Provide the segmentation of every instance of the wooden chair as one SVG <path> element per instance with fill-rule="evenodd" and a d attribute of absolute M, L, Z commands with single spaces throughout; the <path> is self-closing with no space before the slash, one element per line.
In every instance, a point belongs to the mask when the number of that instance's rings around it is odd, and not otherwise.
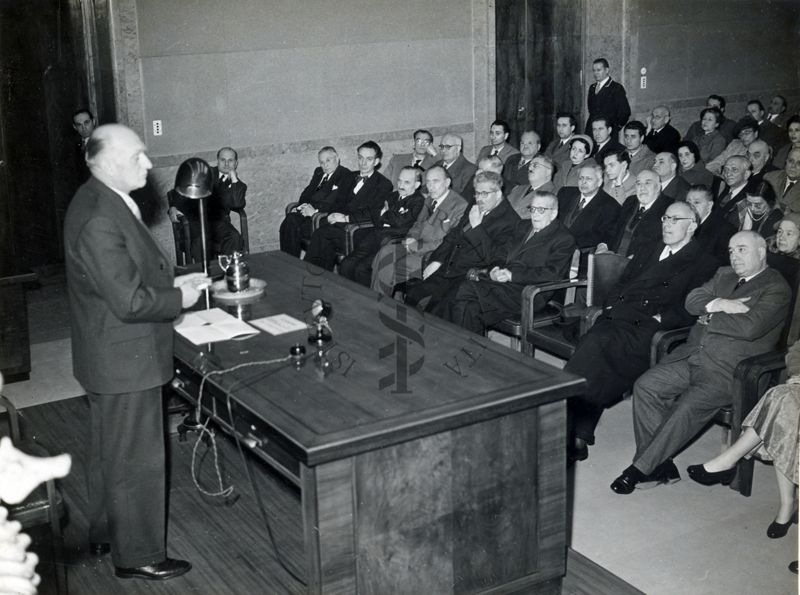
<path fill-rule="evenodd" d="M 610 252 L 587 254 L 586 277 L 539 286 L 529 286 L 523 294 L 522 327 L 523 351 L 532 356 L 536 348 L 563 359 L 569 359 L 574 353 L 578 337 L 590 328 L 600 311 L 598 304 L 603 304 L 608 292 L 619 279 L 629 261 L 626 257 Z M 534 299 L 539 292 L 574 288 L 585 287 L 585 306 L 577 302 L 578 330 L 557 325 L 561 318 L 545 318 L 539 319 L 534 311 Z M 564 300 L 564 309 L 574 302 L 568 294 Z"/>
<path fill-rule="evenodd" d="M 63 539 L 61 527 L 61 521 L 65 514 L 65 507 L 62 495 L 57 489 L 54 480 L 48 480 L 45 485 L 37 488 L 22 502 L 16 505 L 2 504 L 9 511 L 9 519 L 19 521 L 24 530 L 44 525 L 50 525 L 54 573 L 57 593 L 68 593 L 66 566 L 63 553 Z M 39 457 L 50 456 L 43 447 L 31 440 L 22 440 L 21 435 L 18 411 L 8 398 L 0 395 L 0 406 L 6 408 L 11 440 L 16 448 L 28 454 Z"/>

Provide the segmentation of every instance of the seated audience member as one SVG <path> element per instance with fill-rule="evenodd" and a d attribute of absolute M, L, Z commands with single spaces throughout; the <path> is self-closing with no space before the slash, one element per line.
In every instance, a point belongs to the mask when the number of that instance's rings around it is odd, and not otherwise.
<path fill-rule="evenodd" d="M 298 200 L 298 204 L 284 219 L 279 229 L 280 249 L 285 252 L 294 256 L 299 257 L 301 253 L 301 241 L 310 239 L 312 232 L 312 216 L 320 211 L 329 212 L 337 202 L 341 190 L 350 184 L 353 174 L 350 170 L 341 165 L 336 150 L 330 146 L 324 146 L 318 153 L 318 161 L 320 165 L 315 169 L 309 183 L 302 192 Z"/>
<path fill-rule="evenodd" d="M 800 185 L 797 183 L 800 179 L 800 148 L 796 148 L 788 152 L 784 168 L 782 171 L 776 171 L 765 174 L 764 179 L 772 185 L 776 193 L 779 206 L 785 213 L 796 212 L 800 212 Z"/>
<path fill-rule="evenodd" d="M 382 173 L 392 183 L 395 190 L 398 189 L 394 185 L 397 181 L 400 170 L 404 167 L 409 166 L 419 166 L 423 171 L 429 168 L 440 159 L 433 143 L 433 136 L 428 130 L 420 129 L 413 132 L 412 153 L 401 153 L 393 155 L 390 160 L 388 165 Z"/>
<path fill-rule="evenodd" d="M 683 141 L 678 145 L 677 156 L 680 164 L 679 175 L 691 185 L 704 185 L 711 188 L 714 183 L 715 176 L 705 168 L 705 164 L 701 157 L 697 145 L 692 141 Z"/>
<path fill-rule="evenodd" d="M 521 219 L 529 219 L 529 210 L 534 191 L 547 192 L 554 192 L 554 187 L 552 183 L 552 179 L 554 167 L 553 161 L 549 158 L 543 155 L 538 155 L 531 162 L 528 167 L 528 177 L 527 184 L 517 186 L 508 194 L 507 199 L 511 206 Z"/>
<path fill-rule="evenodd" d="M 428 195 L 417 219 L 402 242 L 390 242 L 381 247 L 373 260 L 371 285 L 372 289 L 393 298 L 395 285 L 407 282 L 410 278 L 420 278 L 425 260 L 441 243 L 445 236 L 453 226 L 458 224 L 467 208 L 467 202 L 450 187 L 450 178 L 443 166 L 435 166 L 424 172 Z"/>
<path fill-rule="evenodd" d="M 702 247 L 692 239 L 698 220 L 697 212 L 685 202 L 677 202 L 670 205 L 662 217 L 660 237 L 636 253 L 619 280 L 609 292 L 597 321 L 580 340 L 574 354 L 566 364 L 565 370 L 586 378 L 587 386 L 583 396 L 571 399 L 568 405 L 571 420 L 573 441 L 569 456 L 572 460 L 584 460 L 588 455 L 587 445 L 594 444 L 594 431 L 604 409 L 618 402 L 639 376 L 650 367 L 650 343 L 655 332 L 690 325 L 694 319 L 686 311 L 683 304 L 688 292 L 708 280 L 717 268 L 714 259 L 704 256 Z"/>
<path fill-rule="evenodd" d="M 630 158 L 630 163 L 629 170 L 634 177 L 645 169 L 651 169 L 656 155 L 643 143 L 646 130 L 644 124 L 634 119 L 623 127 L 623 139 Z"/>
<path fill-rule="evenodd" d="M 731 141 L 719 155 L 711 161 L 706 162 L 707 169 L 716 175 L 719 175 L 723 166 L 728 159 L 733 156 L 746 155 L 747 147 L 758 138 L 758 125 L 755 120 L 748 116 L 739 121 L 737 129 L 737 138 Z"/>
<path fill-rule="evenodd" d="M 382 155 L 381 146 L 370 140 L 361 144 L 357 150 L 359 171 L 342 190 L 330 213 L 325 217 L 320 226 L 313 234 L 304 260 L 327 270 L 333 270 L 338 254 L 344 253 L 346 238 L 346 226 L 350 223 L 367 223 L 378 224 L 381 210 L 392 192 L 392 184 L 381 174 L 377 171 Z"/>
<path fill-rule="evenodd" d="M 607 155 L 604 159 L 604 168 L 605 174 L 604 179 L 603 190 L 611 196 L 621 205 L 625 202 L 626 198 L 635 194 L 636 177 L 628 171 L 630 160 L 627 150 L 621 150 Z"/>
<path fill-rule="evenodd" d="M 219 254 L 230 255 L 235 251 L 244 252 L 244 244 L 242 236 L 232 224 L 229 211 L 245 207 L 247 186 L 238 176 L 238 155 L 235 150 L 229 147 L 222 147 L 217 154 L 217 166 L 212 168 L 213 183 L 211 196 L 206 199 L 207 228 L 209 236 L 208 255 L 210 259 Z M 177 222 L 182 215 L 188 218 L 191 241 L 191 253 L 194 260 L 199 261 L 202 257 L 201 234 L 198 201 L 184 197 L 176 192 L 170 192 L 168 214 L 172 222 Z"/>
<path fill-rule="evenodd" d="M 703 246 L 704 252 L 715 258 L 717 266 L 726 266 L 729 262 L 728 248 L 730 239 L 738 229 L 722 217 L 720 209 L 714 206 L 713 194 L 709 187 L 704 185 L 692 185 L 687 193 L 686 202 L 693 206 L 698 213 L 700 222 L 693 238 Z"/>
<path fill-rule="evenodd" d="M 422 280 L 415 283 L 409 280 L 405 299 L 406 303 L 423 308 L 427 311 L 442 316 L 442 306 L 454 297 L 456 291 L 470 269 L 487 267 L 492 258 L 498 258 L 508 251 L 520 219 L 503 195 L 502 178 L 494 172 L 479 172 L 475 177 L 475 203 L 462 218 L 459 224 L 451 228 L 437 249 L 433 251 L 422 273 Z"/>
<path fill-rule="evenodd" d="M 593 148 L 593 143 L 586 135 L 574 135 L 570 143 L 570 153 L 569 162 L 560 164 L 553 179 L 553 184 L 557 193 L 562 187 L 573 187 L 577 186 L 578 178 L 578 172 L 591 153 Z"/>
<path fill-rule="evenodd" d="M 781 274 L 766 265 L 766 241 L 753 231 L 736 233 L 730 240 L 731 267 L 721 267 L 710 281 L 688 293 L 685 303 L 687 313 L 700 317 L 692 329 L 687 343 L 678 347 L 657 365 L 647 371 L 635 382 L 633 392 L 633 417 L 636 452 L 632 463 L 610 486 L 617 494 L 630 494 L 640 484 L 672 483 L 681 477 L 672 460 L 673 456 L 711 420 L 718 410 L 731 402 L 733 370 L 743 358 L 774 349 L 786 322 L 791 290 Z"/>
<path fill-rule="evenodd" d="M 739 230 L 753 230 L 766 239 L 772 236 L 776 225 L 783 218 L 783 213 L 777 206 L 776 196 L 773 187 L 766 181 L 759 182 L 750 180 L 744 190 L 746 200 L 739 203 Z"/>
<path fill-rule="evenodd" d="M 786 215 L 775 225 L 775 235 L 768 238 L 768 249 L 770 254 L 780 254 L 796 260 L 800 260 L 800 213 L 791 213 Z"/>
<path fill-rule="evenodd" d="M 579 248 L 592 248 L 601 243 L 610 244 L 614 239 L 620 207 L 618 203 L 601 189 L 603 179 L 602 170 L 598 165 L 584 165 L 579 171 L 577 187 L 564 187 L 558 192 L 559 204 L 559 217 L 575 239 Z"/>
<path fill-rule="evenodd" d="M 723 184 L 719 190 L 717 205 L 720 211 L 720 215 L 736 227 L 739 228 L 739 215 L 740 203 L 744 201 L 746 195 L 744 191 L 749 179 L 751 166 L 749 161 L 743 156 L 734 156 L 727 160 L 722 171 Z"/>
<path fill-rule="evenodd" d="M 503 164 L 503 170 L 504 190 L 507 195 L 516 185 L 526 185 L 528 182 L 528 167 L 534 157 L 538 155 L 541 147 L 541 140 L 539 135 L 534 131 L 526 131 L 521 135 L 519 153 L 510 156 Z"/>
<path fill-rule="evenodd" d="M 786 125 L 787 133 L 789 142 L 783 145 L 776 153 L 772 163 L 776 168 L 781 169 L 785 167 L 786 159 L 790 150 L 795 149 L 800 149 L 800 115 L 793 115 L 787 120 Z"/>
<path fill-rule="evenodd" d="M 678 162 L 677 157 L 672 153 L 665 152 L 657 154 L 653 166 L 653 170 L 659 176 L 662 192 L 674 200 L 684 200 L 689 187 L 689 185 L 678 173 Z"/>
<path fill-rule="evenodd" d="M 746 107 L 747 113 L 758 123 L 758 138 L 764 141 L 771 147 L 773 151 L 777 151 L 787 141 L 786 131 L 775 124 L 766 118 L 766 110 L 759 99 L 754 99 L 749 101 Z"/>
<path fill-rule="evenodd" d="M 647 120 L 647 131 L 644 139 L 644 143 L 653 154 L 664 152 L 676 153 L 681 139 L 680 134 L 670 123 L 671 115 L 669 108 L 663 104 L 653 108 L 650 116 Z"/>
<path fill-rule="evenodd" d="M 789 115 L 787 112 L 788 105 L 785 97 L 781 95 L 776 95 L 771 98 L 766 119 L 777 126 L 781 127 L 785 127 Z"/>
<path fill-rule="evenodd" d="M 604 115 L 600 115 L 594 117 L 591 121 L 592 136 L 594 141 L 594 148 L 590 156 L 594 158 L 597 164 L 603 167 L 605 157 L 609 154 L 625 149 L 612 135 L 613 130 L 608 117 Z"/>
<path fill-rule="evenodd" d="M 558 210 L 558 198 L 551 193 L 537 192 L 532 199 L 530 221 L 519 221 L 510 251 L 493 259 L 487 271 L 480 272 L 460 284 L 454 299 L 444 304 L 444 318 L 476 333 L 483 333 L 485 329 L 508 317 L 519 317 L 522 306 L 522 291 L 526 285 L 547 283 L 565 278 L 576 246 L 571 234 L 557 218 Z M 541 309 L 546 303 L 550 295 L 540 295 L 533 308 Z"/>
<path fill-rule="evenodd" d="M 475 192 L 474 182 L 476 173 L 485 172 L 492 172 L 502 176 L 504 169 L 503 161 L 497 155 L 490 155 L 479 160 L 477 169 L 475 174 L 465 187 L 462 196 L 467 202 L 470 208 L 475 202 L 474 194 Z"/>
<path fill-rule="evenodd" d="M 751 173 L 749 181 L 751 183 L 761 181 L 766 173 L 778 170 L 771 164 L 772 150 L 768 144 L 761 139 L 757 139 L 748 146 L 745 155 L 751 164 Z"/>
<path fill-rule="evenodd" d="M 569 165 L 570 161 L 570 144 L 575 132 L 577 122 L 572 114 L 565 112 L 558 112 L 556 115 L 556 123 L 555 128 L 557 136 L 547 147 L 544 154 L 552 160 L 559 169 L 565 164 Z"/>
<path fill-rule="evenodd" d="M 450 188 L 458 194 L 462 194 L 465 188 L 471 181 L 476 170 L 476 166 L 462 155 L 463 141 L 461 137 L 448 133 L 442 139 L 439 148 L 441 152 L 442 159 L 436 163 L 447 171 L 447 176 L 451 183 Z"/>
<path fill-rule="evenodd" d="M 761 398 L 742 423 L 742 432 L 736 442 L 722 453 L 703 464 L 688 466 L 687 471 L 690 478 L 703 485 L 730 484 L 736 473 L 736 465 L 740 459 L 754 455 L 764 461 L 772 462 L 777 480 L 780 503 L 777 515 L 766 531 L 767 536 L 772 539 L 784 537 L 793 523 L 797 504 L 796 493 L 798 482 L 798 441 L 800 434 L 800 340 L 791 346 L 786 355 L 787 379 L 785 383 L 772 388 Z"/>
<path fill-rule="evenodd" d="M 695 141 L 700 153 L 700 158 L 703 162 L 707 163 L 715 159 L 718 155 L 724 151 L 728 143 L 719 131 L 719 127 L 722 115 L 717 108 L 706 108 L 701 111 L 701 126 L 703 134 L 696 138 Z"/>
<path fill-rule="evenodd" d="M 490 127 L 489 136 L 490 144 L 482 147 L 479 151 L 476 162 L 491 155 L 495 155 L 499 157 L 504 164 L 509 157 L 520 152 L 507 142 L 510 134 L 510 127 L 505 121 L 499 120 L 495 120 Z"/>
<path fill-rule="evenodd" d="M 423 173 L 421 167 L 405 166 L 400 170 L 396 184 L 397 190 L 392 193 L 382 207 L 377 225 L 355 232 L 352 252 L 343 259 L 339 267 L 339 274 L 370 288 L 372 273 L 372 262 L 379 249 L 386 241 L 404 238 L 419 215 L 425 200 L 420 191 Z"/>
<path fill-rule="evenodd" d="M 673 200 L 661 191 L 659 179 L 656 173 L 650 170 L 644 170 L 636 177 L 635 186 L 635 196 L 628 197 L 621 209 L 618 220 L 618 227 L 614 240 L 609 246 L 616 253 L 623 256 L 631 257 L 643 252 L 648 253 L 651 247 L 661 240 L 663 224 L 662 217 Z M 599 253 L 607 249 L 604 243 L 598 246 Z"/>
<path fill-rule="evenodd" d="M 726 102 L 722 96 L 712 94 L 707 98 L 706 107 L 718 109 L 722 116 L 719 125 L 718 129 L 720 133 L 725 139 L 726 143 L 730 143 L 736 136 L 736 121 L 725 118 Z M 683 138 L 698 143 L 698 138 L 704 134 L 701 121 L 699 120 L 692 124 Z"/>

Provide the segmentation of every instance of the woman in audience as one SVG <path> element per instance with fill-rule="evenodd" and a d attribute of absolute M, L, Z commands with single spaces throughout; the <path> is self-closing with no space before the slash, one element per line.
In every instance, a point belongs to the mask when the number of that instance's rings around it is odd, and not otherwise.
<path fill-rule="evenodd" d="M 680 175 L 691 185 L 704 185 L 709 188 L 713 187 L 715 176 L 707 170 L 699 149 L 693 141 L 682 141 L 678 146 L 678 157 L 680 165 L 679 171 Z"/>
<path fill-rule="evenodd" d="M 580 168 L 589 157 L 593 149 L 593 142 L 588 136 L 582 135 L 575 135 L 570 142 L 570 163 L 564 162 L 560 164 L 560 168 L 553 178 L 554 192 L 558 192 L 564 186 L 578 186 L 578 172 Z"/>
<path fill-rule="evenodd" d="M 739 231 L 750 230 L 757 232 L 766 239 L 773 235 L 776 225 L 783 218 L 783 213 L 777 206 L 777 197 L 771 184 L 765 181 L 761 181 L 754 184 L 748 184 L 744 190 L 746 197 L 745 208 L 739 211 Z"/>
<path fill-rule="evenodd" d="M 773 165 L 780 169 L 784 168 L 789 151 L 795 148 L 800 148 L 800 115 L 792 115 L 787 121 L 786 127 L 789 139 L 789 143 L 780 148 L 773 159 Z"/>
<path fill-rule="evenodd" d="M 701 127 L 704 133 L 701 137 L 697 138 L 697 144 L 700 154 L 701 160 L 706 163 L 710 162 L 720 154 L 725 148 L 727 144 L 725 139 L 718 130 L 721 120 L 721 114 L 718 109 L 712 107 L 701 110 Z"/>
<path fill-rule="evenodd" d="M 785 215 L 775 226 L 776 234 L 768 239 L 768 248 L 770 253 L 777 253 L 800 261 L 800 213 L 790 213 Z"/>
<path fill-rule="evenodd" d="M 768 527 L 767 534 L 769 538 L 779 538 L 784 536 L 795 519 L 795 492 L 798 481 L 798 445 L 800 418 L 800 340 L 789 348 L 786 358 L 788 380 L 783 384 L 770 389 L 759 401 L 743 422 L 743 432 L 735 443 L 724 452 L 704 464 L 688 466 L 687 472 L 693 480 L 704 485 L 727 484 L 731 482 L 736 472 L 736 463 L 743 457 L 753 454 L 764 460 L 773 462 L 779 489 L 780 505 L 776 518 Z"/>

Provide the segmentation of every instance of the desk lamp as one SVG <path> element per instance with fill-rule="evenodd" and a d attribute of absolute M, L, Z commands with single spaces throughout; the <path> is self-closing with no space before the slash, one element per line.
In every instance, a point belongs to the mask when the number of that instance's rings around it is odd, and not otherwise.
<path fill-rule="evenodd" d="M 175 192 L 187 198 L 199 201 L 199 214 L 201 233 L 201 250 L 204 274 L 208 276 L 207 229 L 205 206 L 205 199 L 211 195 L 213 181 L 211 168 L 207 162 L 197 157 L 193 157 L 184 161 L 178 168 L 175 181 Z"/>

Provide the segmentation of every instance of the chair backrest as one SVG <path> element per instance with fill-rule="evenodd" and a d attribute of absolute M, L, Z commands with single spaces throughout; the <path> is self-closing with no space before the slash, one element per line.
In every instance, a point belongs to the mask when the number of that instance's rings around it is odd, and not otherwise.
<path fill-rule="evenodd" d="M 630 261 L 627 257 L 619 255 L 613 252 L 603 252 L 601 253 L 589 254 L 589 263 L 587 273 L 587 306 L 602 304 L 611 288 L 619 281 L 623 272 Z"/>

